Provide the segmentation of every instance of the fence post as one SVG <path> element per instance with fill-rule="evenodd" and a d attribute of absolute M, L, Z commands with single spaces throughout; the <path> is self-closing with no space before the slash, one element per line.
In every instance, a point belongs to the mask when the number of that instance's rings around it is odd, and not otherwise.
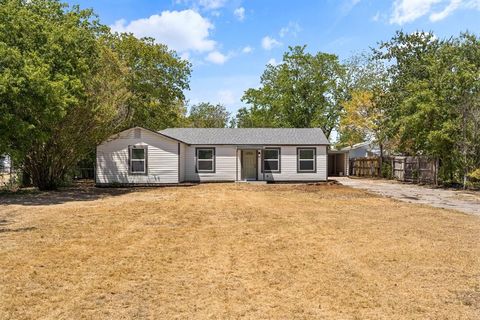
<path fill-rule="evenodd" d="M 392 174 L 392 178 L 395 180 L 396 179 L 395 174 L 395 164 L 394 157 L 391 158 Z"/>
<path fill-rule="evenodd" d="M 420 157 L 417 157 L 417 159 L 416 166 L 417 166 L 416 170 L 417 180 L 417 184 L 421 182 L 420 171 Z"/>

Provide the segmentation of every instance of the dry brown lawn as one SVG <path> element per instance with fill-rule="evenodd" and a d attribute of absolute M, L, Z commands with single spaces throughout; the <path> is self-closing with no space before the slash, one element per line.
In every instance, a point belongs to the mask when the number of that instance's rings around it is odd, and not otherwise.
<path fill-rule="evenodd" d="M 0 319 L 341 319 L 480 319 L 480 217 L 400 202 L 341 186 L 204 184 L 199 186 L 127 190 L 90 189 L 15 196 L 0 196 L 0 274 Z"/>

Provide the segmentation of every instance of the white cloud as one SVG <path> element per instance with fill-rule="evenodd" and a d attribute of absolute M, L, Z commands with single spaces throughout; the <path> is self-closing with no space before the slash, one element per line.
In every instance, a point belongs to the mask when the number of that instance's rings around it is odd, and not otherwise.
<path fill-rule="evenodd" d="M 480 10 L 480 0 L 395 0 L 393 6 L 393 11 L 390 17 L 390 23 L 400 25 L 414 21 L 421 17 L 428 15 L 431 22 L 435 22 L 444 19 L 457 10 L 462 8 L 465 9 L 475 9 Z"/>
<path fill-rule="evenodd" d="M 192 6 L 194 8 L 202 8 L 206 10 L 215 10 L 221 8 L 226 4 L 227 0 L 175 0 L 176 5 L 177 4 L 183 4 Z"/>
<path fill-rule="evenodd" d="M 243 7 L 239 7 L 234 10 L 234 14 L 237 18 L 239 21 L 243 21 L 245 17 L 245 9 Z"/>
<path fill-rule="evenodd" d="M 435 22 L 441 20 L 445 18 L 458 8 L 461 4 L 461 0 L 453 0 L 441 11 L 432 13 L 429 18 L 432 22 Z"/>
<path fill-rule="evenodd" d="M 226 105 L 234 105 L 237 100 L 233 91 L 231 90 L 219 90 L 217 93 L 218 100 L 223 104 Z"/>
<path fill-rule="evenodd" d="M 406 23 L 411 22 L 423 16 L 428 13 L 433 5 L 443 0 L 396 0 L 393 5 L 394 9 L 392 15 L 390 19 L 390 23 L 402 24 Z"/>
<path fill-rule="evenodd" d="M 226 0 L 199 0 L 198 2 L 200 6 L 204 7 L 206 9 L 218 9 L 224 6 L 226 2 Z"/>
<path fill-rule="evenodd" d="M 210 62 L 217 64 L 223 64 L 230 58 L 218 51 L 212 51 L 207 55 L 205 59 Z"/>
<path fill-rule="evenodd" d="M 343 14 L 347 14 L 362 0 L 345 0 L 342 4 L 341 9 L 343 13 Z"/>
<path fill-rule="evenodd" d="M 151 37 L 155 39 L 157 43 L 164 43 L 172 49 L 181 52 L 189 51 L 206 52 L 214 50 L 216 42 L 210 39 L 210 30 L 214 28 L 213 24 L 207 19 L 202 17 L 198 12 L 190 9 L 181 11 L 164 11 L 159 15 L 153 15 L 149 17 L 131 21 L 128 25 L 124 19 L 116 21 L 111 27 L 113 31 L 133 33 L 137 37 Z"/>
<path fill-rule="evenodd" d="M 242 49 L 242 53 L 246 53 L 247 54 L 253 52 L 253 48 L 249 46 L 247 46 Z"/>
<path fill-rule="evenodd" d="M 378 12 L 372 17 L 372 21 L 377 22 L 380 20 L 381 16 L 380 12 Z"/>
<path fill-rule="evenodd" d="M 296 37 L 301 30 L 301 28 L 299 24 L 295 22 L 288 22 L 290 23 L 286 26 L 281 28 L 279 32 L 279 36 L 283 38 L 284 37 L 288 35 L 292 35 L 292 36 Z"/>
<path fill-rule="evenodd" d="M 276 60 L 275 58 L 272 58 L 268 60 L 267 64 L 269 64 L 273 66 L 277 66 L 279 64 Z"/>
<path fill-rule="evenodd" d="M 269 37 L 270 36 L 265 36 L 262 40 L 261 42 L 262 48 L 266 50 L 270 50 L 274 48 L 282 45 L 282 43 L 273 38 Z"/>

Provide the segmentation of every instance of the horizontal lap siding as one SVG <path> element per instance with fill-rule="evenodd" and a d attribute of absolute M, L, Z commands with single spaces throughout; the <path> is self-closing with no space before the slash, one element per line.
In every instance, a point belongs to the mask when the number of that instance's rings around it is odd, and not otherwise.
<path fill-rule="evenodd" d="M 178 183 L 178 142 L 155 134 L 146 130 L 141 129 L 141 138 L 134 138 L 134 129 L 122 133 L 116 138 L 110 141 L 105 142 L 97 147 L 96 182 L 109 184 L 114 183 L 151 184 Z M 148 175 L 135 175 L 129 174 L 128 165 L 128 147 L 131 145 L 148 145 L 148 154 L 147 167 Z"/>
<path fill-rule="evenodd" d="M 297 148 L 301 148 L 303 146 L 278 146 L 281 150 L 281 173 L 265 173 L 265 180 L 270 181 L 327 181 L 327 150 L 326 146 L 316 146 L 317 170 L 315 173 L 297 173 Z M 263 179 L 263 174 L 260 172 L 261 168 L 259 168 L 259 179 Z M 312 146 L 305 146 L 305 148 L 312 148 Z"/>
<path fill-rule="evenodd" d="M 236 147 L 232 146 L 190 145 L 192 146 L 186 146 L 185 177 L 185 181 L 198 181 L 202 182 L 225 181 L 236 181 Z M 205 147 L 209 148 L 211 147 L 215 148 L 215 155 L 216 169 L 214 173 L 195 173 L 196 159 L 195 149 L 199 147 Z"/>
<path fill-rule="evenodd" d="M 186 148 L 185 144 L 181 143 L 180 144 L 180 182 L 186 181 L 185 180 L 185 172 L 186 154 Z"/>

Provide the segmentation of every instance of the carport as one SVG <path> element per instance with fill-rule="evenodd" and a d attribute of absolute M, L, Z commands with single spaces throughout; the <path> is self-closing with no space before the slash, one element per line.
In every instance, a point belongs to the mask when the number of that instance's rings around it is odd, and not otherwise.
<path fill-rule="evenodd" d="M 328 176 L 349 176 L 349 166 L 348 151 L 334 150 L 328 150 Z"/>

